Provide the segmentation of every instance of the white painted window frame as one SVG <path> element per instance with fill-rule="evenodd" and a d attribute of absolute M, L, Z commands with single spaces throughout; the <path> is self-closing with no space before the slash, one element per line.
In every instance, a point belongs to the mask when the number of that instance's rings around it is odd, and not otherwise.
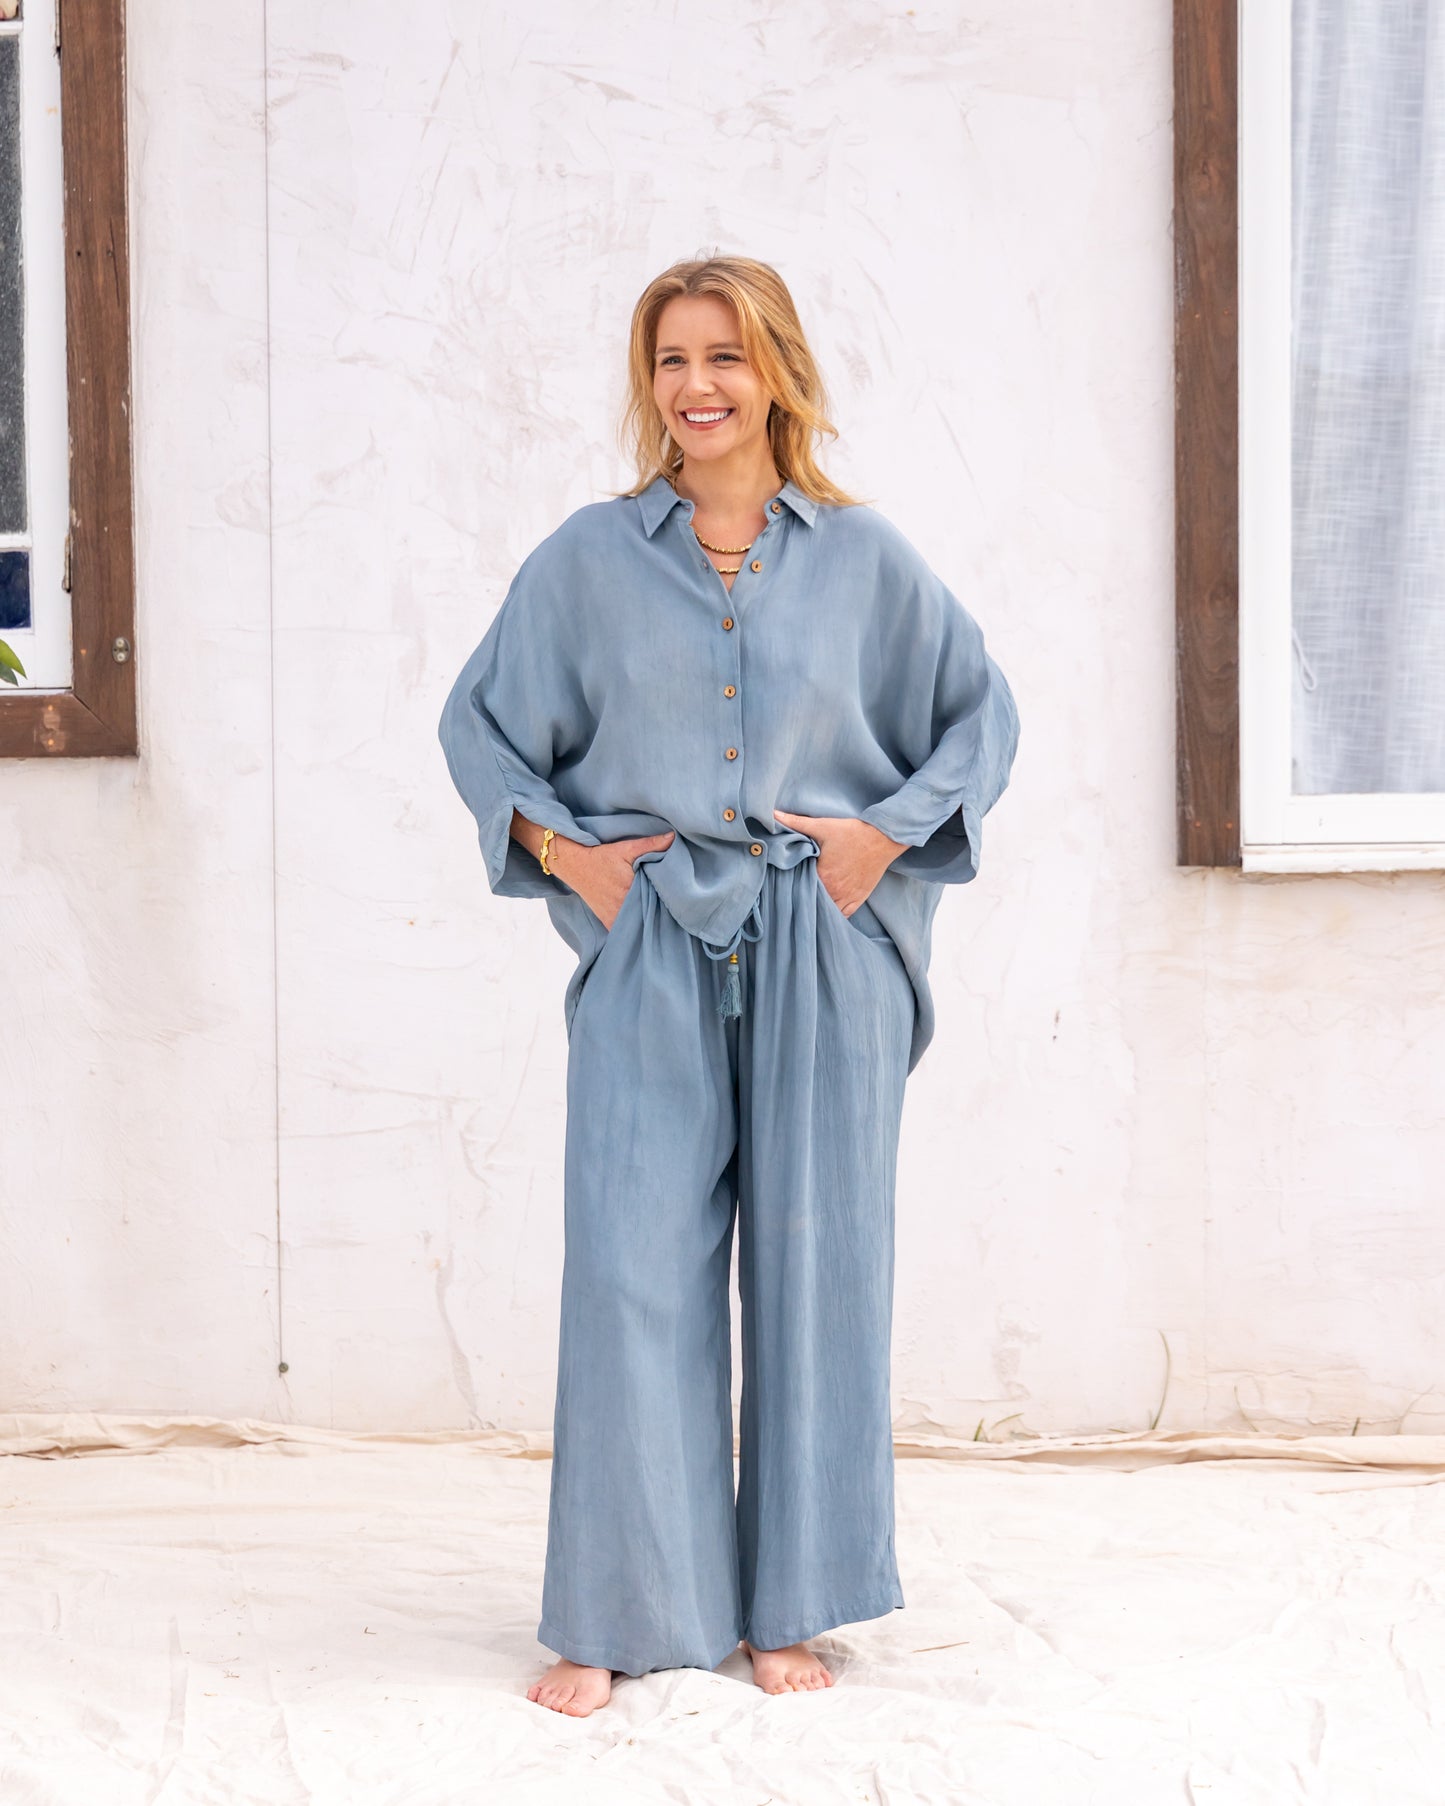
<path fill-rule="evenodd" d="M 1239 398 L 1239 578 L 1241 861 L 1244 871 L 1285 872 L 1445 869 L 1445 793 L 1380 793 L 1296 795 L 1291 792 L 1291 714 L 1293 687 L 1291 580 L 1291 193 L 1290 76 L 1291 0 L 1238 0 Z"/>
<path fill-rule="evenodd" d="M 65 325 L 63 193 L 60 72 L 56 48 L 56 0 L 25 0 L 20 20 L 0 22 L 0 34 L 20 39 L 22 202 L 22 270 L 25 316 L 25 388 L 28 521 L 25 533 L 0 535 L 0 547 L 25 547 L 30 553 L 31 627 L 1 632 L 27 669 L 22 688 L 66 690 L 72 683 L 71 605 L 65 584 L 65 550 L 69 519 L 68 415 Z"/>

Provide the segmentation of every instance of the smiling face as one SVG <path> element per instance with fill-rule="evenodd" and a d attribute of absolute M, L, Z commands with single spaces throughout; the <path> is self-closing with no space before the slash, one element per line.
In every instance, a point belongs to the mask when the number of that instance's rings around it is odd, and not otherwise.
<path fill-rule="evenodd" d="M 746 357 L 733 307 L 718 296 L 673 296 L 660 312 L 653 366 L 653 394 L 663 422 L 688 459 L 711 461 L 740 454 L 745 461 L 767 451 L 767 420 L 772 399 Z"/>

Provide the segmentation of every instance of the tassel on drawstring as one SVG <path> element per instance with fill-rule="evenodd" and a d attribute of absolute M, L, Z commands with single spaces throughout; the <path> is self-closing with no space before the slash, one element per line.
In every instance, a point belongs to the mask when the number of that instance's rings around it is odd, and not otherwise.
<path fill-rule="evenodd" d="M 765 930 L 760 900 L 755 900 L 747 919 L 722 947 L 714 947 L 705 941 L 701 943 L 707 956 L 714 961 L 727 960 L 726 976 L 717 1012 L 723 1019 L 741 1017 L 740 961 L 736 949 L 742 941 L 756 942 Z"/>
<path fill-rule="evenodd" d="M 738 955 L 734 951 L 730 957 L 721 1000 L 718 1006 L 718 1013 L 721 1018 L 741 1017 L 741 996 Z"/>

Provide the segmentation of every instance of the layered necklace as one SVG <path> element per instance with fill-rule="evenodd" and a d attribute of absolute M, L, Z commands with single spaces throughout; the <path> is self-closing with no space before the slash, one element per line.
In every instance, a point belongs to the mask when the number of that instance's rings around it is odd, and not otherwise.
<path fill-rule="evenodd" d="M 705 549 L 726 556 L 741 556 L 751 549 L 753 541 L 740 548 L 726 548 L 713 545 L 705 540 L 694 526 L 693 531 L 698 541 Z M 743 566 L 733 567 L 717 567 L 719 574 L 728 575 L 738 574 Z M 676 491 L 676 486 L 668 476 L 669 485 Z"/>
<path fill-rule="evenodd" d="M 740 548 L 725 548 L 713 545 L 704 540 L 694 527 L 693 532 L 701 545 L 708 550 L 723 555 L 734 555 L 741 556 L 751 549 L 752 542 Z M 736 574 L 741 571 L 742 565 L 734 567 L 716 567 L 720 574 Z"/>

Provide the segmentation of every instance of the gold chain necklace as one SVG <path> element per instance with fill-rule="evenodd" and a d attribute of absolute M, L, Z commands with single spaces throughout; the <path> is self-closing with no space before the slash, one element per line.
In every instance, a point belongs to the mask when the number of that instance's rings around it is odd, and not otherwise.
<path fill-rule="evenodd" d="M 751 549 L 752 541 L 740 548 L 726 548 L 714 545 L 702 538 L 694 526 L 693 531 L 700 545 L 708 550 L 724 555 L 742 555 Z M 717 567 L 720 574 L 738 574 L 742 567 Z M 669 485 L 676 491 L 676 486 L 669 477 Z"/>
<path fill-rule="evenodd" d="M 700 544 L 710 551 L 716 552 L 724 555 L 741 555 L 751 549 L 751 542 L 742 548 L 726 548 L 715 546 L 703 539 L 694 527 L 694 533 Z M 719 574 L 738 574 L 743 566 L 739 565 L 735 567 L 713 567 L 719 570 Z"/>
<path fill-rule="evenodd" d="M 713 545 L 705 540 L 694 527 L 695 535 L 703 546 L 710 550 L 726 555 L 740 555 L 751 549 L 752 541 L 740 548 L 726 548 Z"/>

